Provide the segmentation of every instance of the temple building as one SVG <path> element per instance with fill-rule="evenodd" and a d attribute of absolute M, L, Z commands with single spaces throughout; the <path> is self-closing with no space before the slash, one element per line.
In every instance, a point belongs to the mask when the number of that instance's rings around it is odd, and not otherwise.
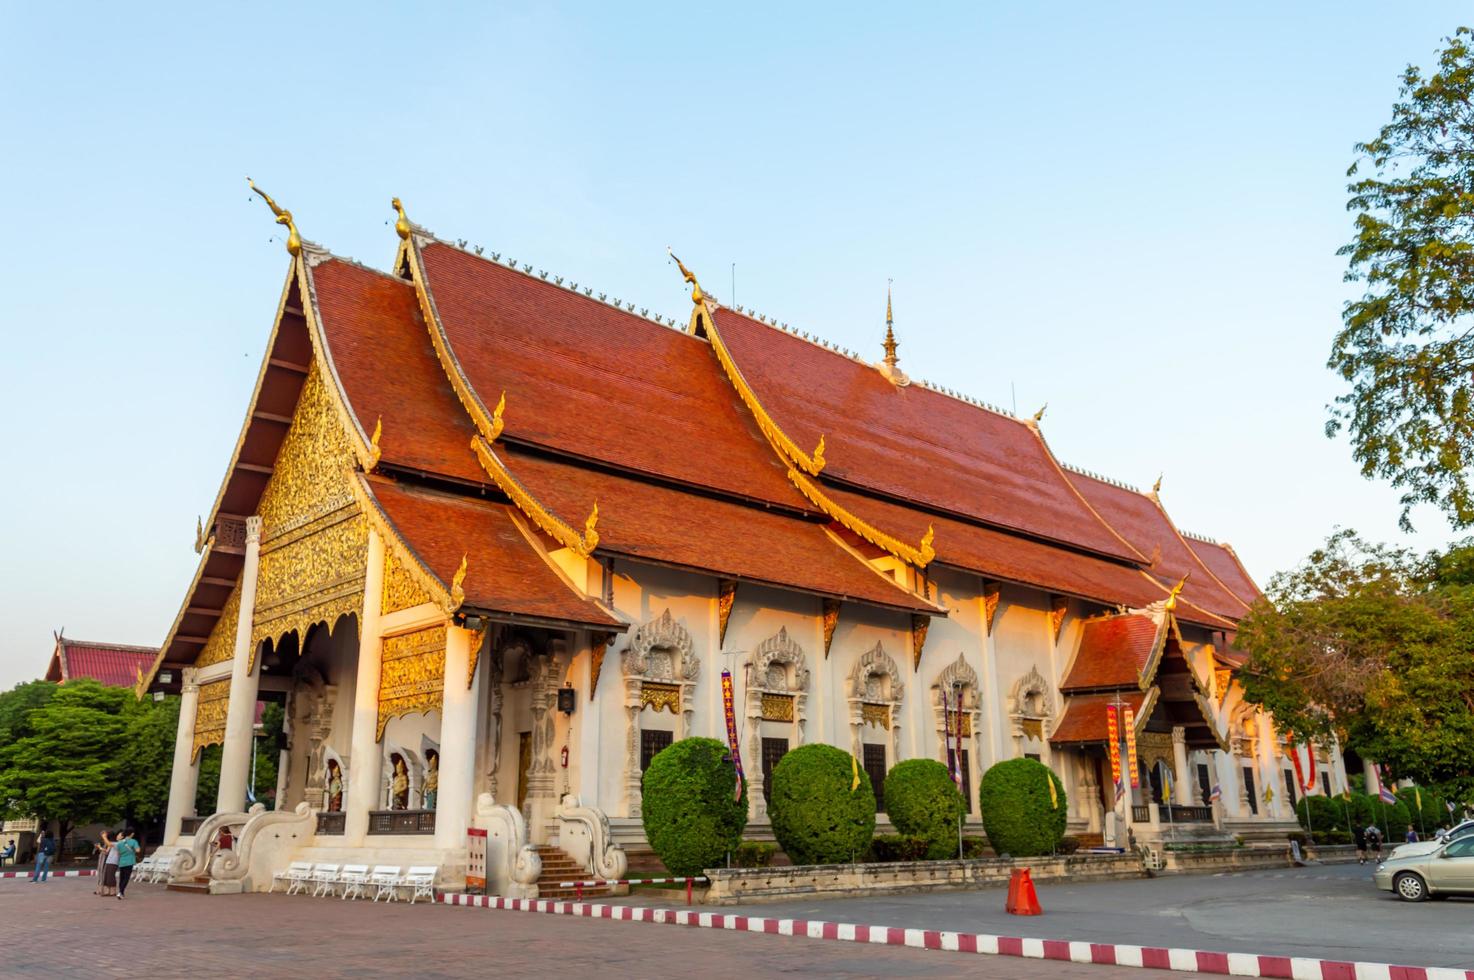
<path fill-rule="evenodd" d="M 398 250 L 383 272 L 301 241 L 290 214 L 266 199 L 288 230 L 290 263 L 253 396 L 219 493 L 196 538 L 201 560 L 156 662 L 187 663 L 166 833 L 189 874 L 201 873 L 202 842 L 222 826 L 292 825 L 290 848 L 240 860 L 254 878 L 291 858 L 436 863 L 449 883 L 466 873 L 468 827 L 489 828 L 493 886 L 534 890 L 537 848 L 559 847 L 601 875 L 624 866 L 617 847 L 642 848 L 641 777 L 654 753 L 689 734 L 726 739 L 720 674 L 732 671 L 753 835 L 765 833 L 767 777 L 786 750 L 811 741 L 845 747 L 877 784 L 897 761 L 921 756 L 957 762 L 976 822 L 978 780 L 993 762 L 1026 755 L 1047 763 L 1068 787 L 1071 832 L 1094 843 L 1285 832 L 1297 792 L 1340 792 L 1347 784 L 1338 752 L 1320 749 L 1314 778 L 1297 776 L 1281 731 L 1241 697 L 1233 633 L 1259 591 L 1230 547 L 1179 532 L 1159 497 L 1061 465 L 1045 440 L 1040 415 L 1023 419 L 905 375 L 888 302 L 881 361 L 873 362 L 711 297 L 677 259 L 692 296 L 680 318 L 666 319 L 531 266 L 446 242 L 397 213 Z M 252 723 L 257 699 L 284 702 L 289 736 L 276 815 L 245 810 Z M 1139 786 L 1115 786 L 1107 757 L 1109 709 L 1134 726 Z M 218 743 L 223 756 L 215 815 L 193 813 L 200 751 Z"/>

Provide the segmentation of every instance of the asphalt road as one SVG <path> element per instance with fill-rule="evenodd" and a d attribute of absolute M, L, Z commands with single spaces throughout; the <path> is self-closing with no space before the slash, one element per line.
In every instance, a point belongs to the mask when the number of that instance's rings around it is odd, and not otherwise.
<path fill-rule="evenodd" d="M 1415 904 L 1400 901 L 1377 889 L 1370 879 L 1372 867 L 1353 864 L 1266 871 L 1075 883 L 1049 882 L 1036 885 L 1044 915 L 1036 918 L 1007 915 L 1003 888 L 872 898 L 810 900 L 740 906 L 745 914 L 1054 939 L 1135 944 L 1215 951 L 1391 963 L 1397 965 L 1474 968 L 1474 899 L 1453 898 L 1446 901 Z M 641 904 L 662 904 L 642 895 Z"/>

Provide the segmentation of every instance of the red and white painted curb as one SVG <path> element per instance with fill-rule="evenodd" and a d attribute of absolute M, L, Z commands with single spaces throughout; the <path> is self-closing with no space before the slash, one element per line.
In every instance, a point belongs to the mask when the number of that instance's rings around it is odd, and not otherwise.
<path fill-rule="evenodd" d="M 650 922 L 735 931 L 874 944 L 898 945 L 944 951 L 1173 970 L 1211 974 L 1301 980 L 1474 980 L 1474 970 L 1408 966 L 1127 945 L 1038 939 L 805 920 L 767 918 L 708 912 L 551 900 L 535 900 L 459 894 L 439 894 L 436 901 L 445 905 L 543 913 L 623 921 Z"/>
<path fill-rule="evenodd" d="M 655 878 L 610 880 L 606 879 L 579 881 L 559 882 L 556 887 L 563 888 L 582 887 L 604 887 L 624 885 L 639 885 L 673 883 L 686 883 L 707 882 L 707 878 L 703 876 L 691 877 L 667 877 Z"/>
<path fill-rule="evenodd" d="M 48 877 L 83 877 L 96 875 L 96 869 L 84 869 L 82 870 L 66 870 L 48 871 Z M 13 871 L 0 872 L 0 878 L 30 878 L 34 872 L 27 870 Z"/>

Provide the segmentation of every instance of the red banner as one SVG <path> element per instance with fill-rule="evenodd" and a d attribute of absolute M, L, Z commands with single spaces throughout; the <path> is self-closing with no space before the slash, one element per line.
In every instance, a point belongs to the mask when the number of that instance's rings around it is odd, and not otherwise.
<path fill-rule="evenodd" d="M 725 720 L 730 755 L 736 771 L 736 778 L 734 799 L 740 799 L 745 779 L 741 760 L 734 705 L 734 697 L 732 676 L 729 670 L 722 670 L 721 686 Z"/>
<path fill-rule="evenodd" d="M 1106 710 L 1108 741 L 1108 752 L 1113 782 L 1118 792 L 1122 784 L 1120 749 L 1120 742 L 1117 711 L 1116 705 L 1107 705 Z"/>
<path fill-rule="evenodd" d="M 1315 785 L 1316 775 L 1315 758 L 1313 744 L 1308 741 L 1305 745 L 1307 760 L 1303 765 L 1299 749 L 1292 745 L 1288 748 L 1302 793 L 1309 795 Z"/>
<path fill-rule="evenodd" d="M 1131 787 L 1136 788 L 1140 786 L 1135 730 L 1135 721 L 1134 710 L 1127 705 L 1124 709 L 1124 723 L 1126 743 L 1128 773 Z"/>

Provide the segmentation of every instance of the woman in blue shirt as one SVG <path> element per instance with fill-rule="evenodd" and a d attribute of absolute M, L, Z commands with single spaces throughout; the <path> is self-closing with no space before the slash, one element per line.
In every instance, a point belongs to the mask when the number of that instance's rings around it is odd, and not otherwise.
<path fill-rule="evenodd" d="M 116 843 L 118 851 L 118 890 L 117 899 L 122 900 L 125 896 L 126 890 L 134 867 L 141 851 L 141 846 L 135 838 L 135 832 L 131 829 L 125 829 Z"/>

